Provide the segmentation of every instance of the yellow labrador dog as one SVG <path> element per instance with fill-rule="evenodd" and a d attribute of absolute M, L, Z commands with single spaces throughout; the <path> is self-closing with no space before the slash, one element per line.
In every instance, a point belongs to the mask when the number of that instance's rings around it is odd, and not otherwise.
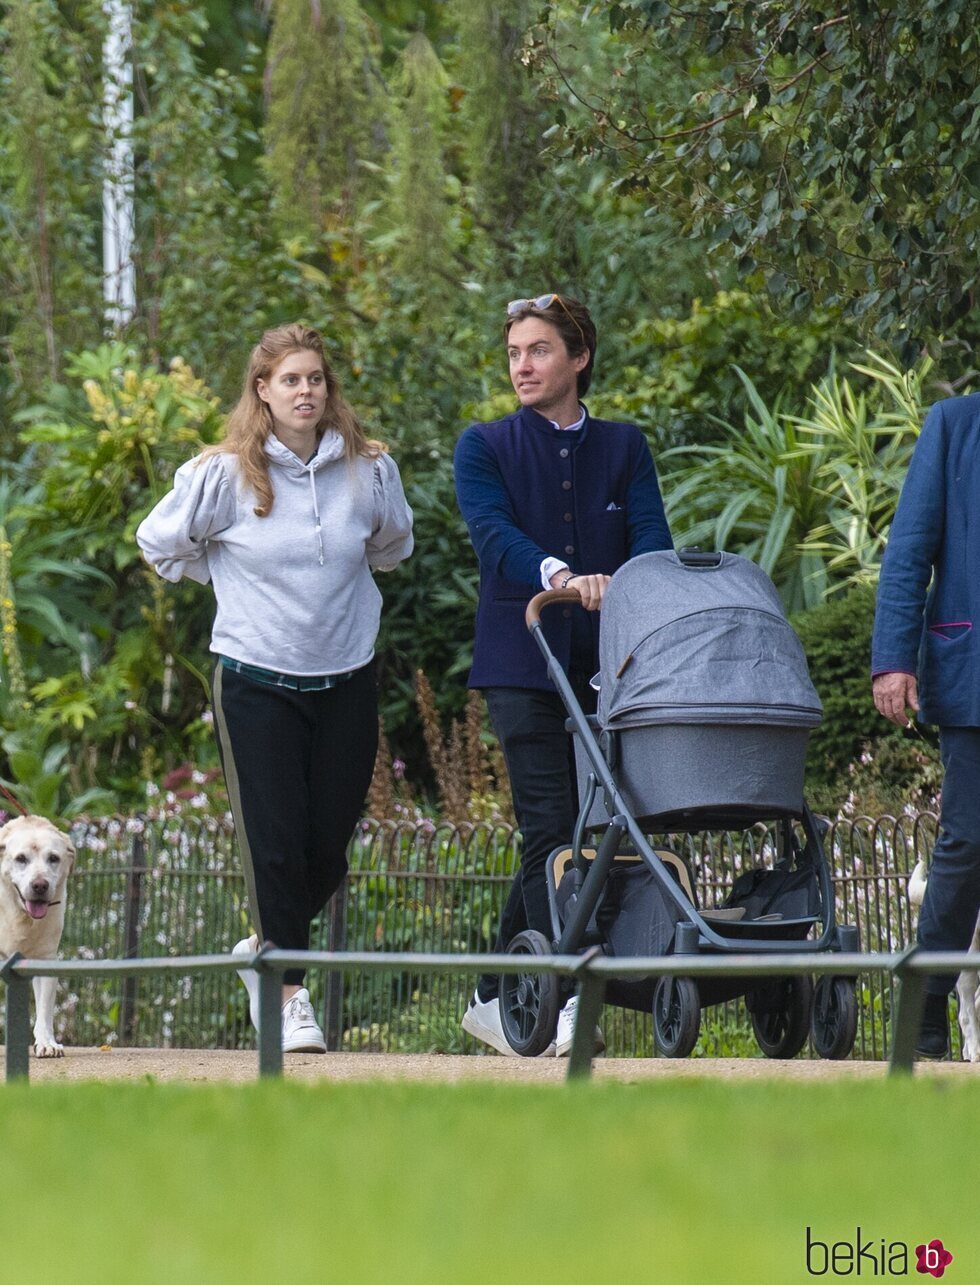
<path fill-rule="evenodd" d="M 18 952 L 29 958 L 54 958 L 58 950 L 64 925 L 66 884 L 75 860 L 75 850 L 67 837 L 45 818 L 28 815 L 12 819 L 0 829 L 0 959 Z M 60 1057 L 64 1055 L 63 1046 L 56 1040 L 53 1027 L 56 978 L 33 978 L 35 999 L 34 1052 L 37 1057 Z"/>

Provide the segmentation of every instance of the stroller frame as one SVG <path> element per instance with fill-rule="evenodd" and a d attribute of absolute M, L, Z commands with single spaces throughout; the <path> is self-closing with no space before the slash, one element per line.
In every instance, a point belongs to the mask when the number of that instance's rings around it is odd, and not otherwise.
<path fill-rule="evenodd" d="M 819 890 L 821 911 L 806 921 L 823 925 L 818 938 L 779 938 L 775 922 L 760 936 L 726 936 L 710 923 L 686 895 L 655 851 L 619 787 L 597 737 L 547 639 L 540 617 L 544 606 L 580 600 L 575 590 L 551 590 L 538 593 L 527 605 L 525 621 L 545 659 L 548 673 L 564 704 L 573 736 L 577 736 L 591 771 L 579 792 L 580 806 L 571 841 L 571 861 L 584 877 L 565 924 L 560 923 L 552 875 L 559 848 L 548 861 L 549 892 L 554 938 L 546 947 L 561 955 L 580 953 L 625 837 L 638 860 L 643 862 L 677 912 L 672 949 L 675 955 L 695 955 L 702 952 L 770 955 L 791 948 L 795 952 L 858 951 L 858 928 L 836 922 L 833 886 L 816 819 L 804 801 L 799 812 L 794 810 L 745 820 L 767 819 L 778 824 L 780 861 L 790 852 L 813 865 Z M 804 1007 L 803 1022 L 808 1027 L 812 1003 L 814 1042 L 821 1057 L 840 1058 L 850 1054 L 856 1032 L 856 1001 L 853 978 L 821 977 L 811 1000 L 809 979 L 785 979 L 789 989 L 780 1000 L 763 1000 L 762 1030 L 755 1016 L 752 1021 L 764 1053 L 773 1057 L 794 1056 L 807 1037 L 799 1038 L 799 1013 L 793 1020 L 792 1007 Z M 697 987 L 689 979 L 664 977 L 657 982 L 653 994 L 655 1032 L 667 1056 L 687 1056 L 696 1041 L 701 1004 Z M 781 1035 L 766 1044 L 765 1004 L 790 1006 L 790 1024 L 798 1028 L 791 1037 L 777 1022 Z M 515 939 L 514 950 L 534 954 L 546 951 L 545 941 L 526 943 Z M 660 1037 L 657 1007 L 670 1012 L 667 1046 Z M 587 858 L 582 850 L 587 829 L 598 837 L 593 858 Z M 679 1022 L 688 1031 L 671 1047 L 670 1031 Z M 596 825 L 594 811 L 597 798 L 601 799 L 607 819 Z M 800 822 L 806 842 L 801 849 L 792 830 L 795 822 Z M 507 1036 L 518 1052 L 527 1052 L 514 1039 L 505 1018 Z M 730 996 L 720 994 L 705 1001 L 706 1005 Z M 709 820 L 690 831 L 712 828 Z M 540 938 L 540 934 L 527 932 L 521 938 Z M 747 993 L 744 984 L 730 994 Z M 625 1006 L 640 1007 L 626 999 Z"/>
<path fill-rule="evenodd" d="M 561 698 L 592 769 L 582 800 L 572 840 L 573 860 L 586 874 L 576 905 L 557 942 L 558 953 L 575 953 L 580 947 L 588 923 L 595 911 L 623 836 L 627 835 L 658 881 L 662 892 L 673 901 L 683 917 L 678 925 L 676 953 L 697 953 L 702 946 L 735 953 L 771 953 L 787 949 L 784 941 L 762 938 L 725 938 L 705 920 L 667 872 L 626 803 L 594 733 L 568 679 L 549 646 L 540 617 L 541 608 L 561 601 L 579 602 L 579 595 L 573 590 L 549 590 L 536 595 L 527 606 L 526 622 L 545 658 L 549 674 Z M 821 894 L 823 931 L 818 939 L 793 942 L 793 950 L 816 952 L 842 948 L 839 939 L 842 927 L 847 938 L 856 930 L 836 924 L 833 888 L 815 819 L 805 802 L 799 818 L 812 851 Z M 594 858 L 588 862 L 581 856 L 586 822 L 598 790 L 602 790 L 608 821 Z M 791 817 L 772 817 L 788 825 Z M 853 939 L 846 941 L 850 950 Z"/>

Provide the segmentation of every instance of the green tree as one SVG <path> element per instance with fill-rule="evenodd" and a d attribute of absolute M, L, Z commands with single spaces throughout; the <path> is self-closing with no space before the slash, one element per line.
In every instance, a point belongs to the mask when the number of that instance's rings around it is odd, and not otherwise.
<path fill-rule="evenodd" d="M 207 28 L 205 10 L 176 0 L 134 6 L 133 59 L 136 228 L 137 309 L 125 337 L 160 363 L 179 353 L 208 374 L 218 391 L 229 397 L 240 379 L 243 333 L 256 335 L 269 324 L 299 315 L 317 284 L 276 236 L 268 192 L 255 171 L 258 139 L 249 87 L 256 72 L 246 61 L 234 71 L 205 63 Z M 102 120 L 101 53 L 107 18 L 99 0 L 80 0 L 71 6 L 20 0 L 3 8 L 0 59 L 0 395 L 8 412 L 42 395 L 45 380 L 61 378 L 62 354 L 96 345 L 102 332 L 101 190 L 106 142 Z M 235 45 L 238 63 L 248 57 Z"/>
<path fill-rule="evenodd" d="M 293 318 L 303 310 L 306 288 L 300 267 L 278 242 L 272 224 L 269 193 L 255 178 L 239 178 L 241 153 L 252 154 L 258 144 L 251 115 L 247 77 L 218 67 L 208 72 L 201 51 L 207 30 L 204 12 L 180 2 L 137 7 L 133 33 L 137 116 L 132 130 L 136 155 L 137 240 L 134 253 L 137 269 L 137 313 L 124 338 L 141 348 L 151 363 L 164 365 L 178 355 L 204 374 L 219 393 L 229 399 L 238 385 L 247 347 L 270 324 Z"/>
<path fill-rule="evenodd" d="M 451 12 L 460 42 L 454 71 L 462 95 L 460 144 L 465 171 L 472 190 L 471 209 L 480 227 L 502 242 L 524 212 L 534 205 L 539 147 L 545 126 L 529 75 L 520 55 L 530 9 L 529 0 L 501 0 L 493 4 L 475 4 L 468 0 L 452 0 Z"/>
<path fill-rule="evenodd" d="M 76 24 L 69 24 L 55 0 L 9 0 L 0 19 L 0 315 L 4 365 L 0 381 L 17 389 L 38 387 L 43 378 L 58 378 L 63 348 L 94 340 L 98 333 L 100 278 L 92 227 L 100 191 L 89 71 L 92 36 L 89 7 L 80 4 Z"/>
<path fill-rule="evenodd" d="M 422 31 L 439 50 L 453 37 L 448 24 L 451 16 L 444 0 L 360 0 L 362 8 L 377 30 L 382 46 L 385 67 L 397 61 L 407 36 Z"/>
<path fill-rule="evenodd" d="M 370 25 L 356 0 L 274 0 L 267 66 L 266 172 L 281 225 L 288 234 L 316 240 L 326 230 L 350 229 L 356 212 L 376 184 L 374 174 L 384 154 L 386 105 L 384 85 L 379 73 L 379 50 Z"/>
<path fill-rule="evenodd" d="M 447 76 L 429 40 L 420 32 L 411 38 L 401 55 L 393 86 L 397 107 L 392 124 L 394 173 L 389 218 L 397 234 L 394 258 L 396 269 L 410 281 L 425 286 L 428 316 L 436 299 L 447 295 L 447 286 L 455 284 L 455 278 L 448 268 L 454 247 L 447 192 L 448 179 L 443 152 L 449 113 Z"/>
<path fill-rule="evenodd" d="M 826 370 L 828 353 L 836 346 L 853 352 L 854 341 L 837 315 L 812 310 L 806 321 L 780 312 L 762 292 L 722 289 L 705 297 L 695 297 L 685 313 L 669 306 L 656 310 L 638 309 L 638 318 L 628 317 L 613 354 L 618 384 L 610 389 L 603 380 L 590 408 L 611 418 L 632 419 L 648 428 L 656 451 L 685 443 L 702 444 L 719 438 L 719 421 L 738 422 L 747 408 L 746 387 L 738 373 L 740 367 L 749 374 L 754 388 L 766 403 L 797 396 L 800 388 L 817 381 Z"/>
<path fill-rule="evenodd" d="M 836 13 L 799 0 L 762 5 L 746 0 L 721 0 L 713 5 L 657 0 L 598 0 L 581 18 L 608 26 L 612 37 L 608 58 L 586 76 L 578 74 L 566 49 L 568 4 L 551 3 L 528 54 L 556 86 L 570 82 L 582 109 L 564 124 L 563 140 L 579 158 L 615 157 L 619 181 L 646 194 L 651 205 L 670 204 L 681 211 L 692 234 L 707 236 L 719 258 L 734 261 L 748 280 L 760 273 L 775 301 L 803 314 L 814 299 L 826 306 L 843 305 L 882 335 L 904 337 L 909 354 L 918 338 L 962 326 L 972 307 L 980 236 L 980 34 L 970 0 L 863 2 Z"/>

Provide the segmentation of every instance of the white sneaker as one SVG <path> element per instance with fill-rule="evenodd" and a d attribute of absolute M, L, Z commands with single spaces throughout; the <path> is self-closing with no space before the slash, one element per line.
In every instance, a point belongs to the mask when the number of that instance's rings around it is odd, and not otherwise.
<path fill-rule="evenodd" d="M 475 992 L 462 1019 L 462 1029 L 475 1038 L 488 1045 L 504 1056 L 519 1056 L 507 1040 L 503 1030 L 500 1016 L 499 1001 L 496 997 L 484 1003 Z"/>
<path fill-rule="evenodd" d="M 326 1045 L 322 1030 L 316 1020 L 307 988 L 300 988 L 291 999 L 284 1004 L 282 1010 L 282 1049 L 284 1053 L 295 1052 L 326 1053 Z"/>
<path fill-rule="evenodd" d="M 259 983 L 257 973 L 253 970 L 241 970 L 237 974 L 247 990 L 249 1001 L 249 1012 L 251 1021 L 254 1027 L 258 1030 L 259 1000 Z M 258 948 L 257 934 L 240 941 L 231 949 L 232 955 L 250 955 L 255 953 Z"/>
<path fill-rule="evenodd" d="M 476 992 L 468 1005 L 461 1024 L 465 1031 L 493 1048 L 504 1056 L 520 1056 L 509 1043 L 503 1031 L 498 997 L 486 1002 L 481 1001 Z M 548 1057 L 555 1055 L 556 1047 L 553 1041 L 539 1056 Z"/>
<path fill-rule="evenodd" d="M 570 1054 L 573 1039 L 579 1000 L 578 995 L 573 995 L 566 1002 L 559 1014 L 555 1046 L 556 1057 L 564 1057 Z M 596 1025 L 595 1032 L 595 1044 L 594 1051 L 597 1055 L 605 1050 L 605 1042 L 600 1028 Z"/>

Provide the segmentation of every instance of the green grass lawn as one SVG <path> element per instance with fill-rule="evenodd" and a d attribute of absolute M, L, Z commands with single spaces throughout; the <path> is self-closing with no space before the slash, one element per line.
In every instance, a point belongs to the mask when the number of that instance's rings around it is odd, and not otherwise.
<path fill-rule="evenodd" d="M 915 1245 L 938 1237 L 955 1256 L 944 1277 L 953 1284 L 980 1279 L 980 1235 L 975 1177 L 980 1149 L 980 1080 L 798 1083 L 696 1081 L 562 1086 L 266 1083 L 241 1087 L 92 1084 L 15 1086 L 0 1094 L 3 1194 L 0 1204 L 0 1283 L 10 1285 L 49 1278 L 71 1285 L 225 1285 L 333 1283 L 383 1285 L 547 1282 L 598 1285 L 807 1281 L 805 1229 L 822 1242 L 854 1241 L 857 1226 L 880 1260 L 881 1241 L 910 1245 L 908 1277 L 917 1281 Z M 875 1278 L 866 1257 L 860 1279 Z"/>

